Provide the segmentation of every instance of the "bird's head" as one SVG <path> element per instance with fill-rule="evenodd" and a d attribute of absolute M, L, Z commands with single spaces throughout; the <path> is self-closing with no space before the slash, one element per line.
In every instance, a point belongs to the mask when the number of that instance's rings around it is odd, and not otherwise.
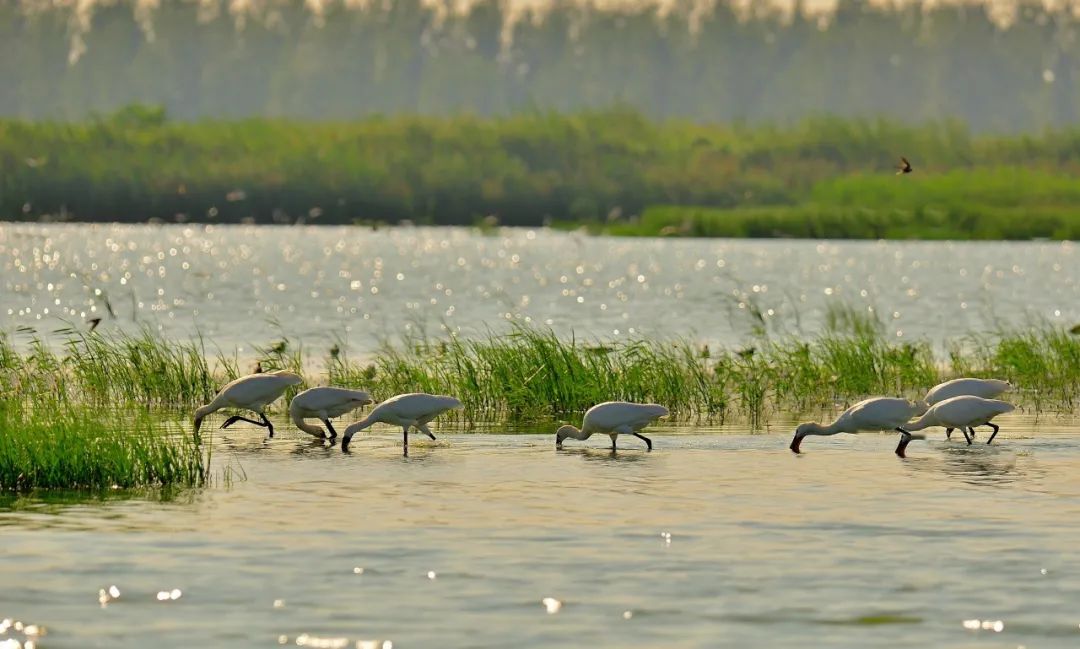
<path fill-rule="evenodd" d="M 355 395 L 352 397 L 352 401 L 360 405 L 365 405 L 373 403 L 374 401 L 368 393 L 364 391 L 356 391 Z"/>
<path fill-rule="evenodd" d="M 930 404 L 925 401 L 920 399 L 912 402 L 914 410 L 914 416 L 920 416 L 924 414 L 930 408 Z"/>
<path fill-rule="evenodd" d="M 287 385 L 297 385 L 303 383 L 304 381 L 303 377 L 293 372 L 285 370 L 278 370 L 268 373 L 286 380 Z"/>
<path fill-rule="evenodd" d="M 821 428 L 819 424 L 813 423 L 801 423 L 797 428 L 789 448 L 796 454 L 800 454 L 800 445 L 805 436 L 810 435 L 817 434 Z"/>
<path fill-rule="evenodd" d="M 568 437 L 574 436 L 580 432 L 578 428 L 572 425 L 562 425 L 556 432 L 556 448 L 561 448 L 563 441 Z"/>

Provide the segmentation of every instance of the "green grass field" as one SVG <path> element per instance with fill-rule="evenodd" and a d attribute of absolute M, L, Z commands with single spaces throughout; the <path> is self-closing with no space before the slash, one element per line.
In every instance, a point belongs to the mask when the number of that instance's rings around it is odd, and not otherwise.
<path fill-rule="evenodd" d="M 1080 131 L 1049 132 L 1038 136 L 976 136 L 954 123 L 907 125 L 881 120 L 810 119 L 786 126 L 704 125 L 680 121 L 653 121 L 625 109 L 572 114 L 531 113 L 499 118 L 372 117 L 350 122 L 312 123 L 278 120 L 172 122 L 158 109 L 134 105 L 111 115 L 77 123 L 0 120 L 0 218 L 12 220 L 55 219 L 137 222 L 391 223 L 540 225 L 547 223 L 623 235 L 681 235 L 685 236 L 979 239 L 1078 238 L 1080 190 L 1074 180 L 1080 167 Z M 913 174 L 895 176 L 892 166 L 902 153 L 916 165 Z"/>

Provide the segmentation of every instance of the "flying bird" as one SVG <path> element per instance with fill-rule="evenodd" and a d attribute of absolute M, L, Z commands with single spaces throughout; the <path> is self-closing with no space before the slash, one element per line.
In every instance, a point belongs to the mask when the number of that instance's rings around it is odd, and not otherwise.
<path fill-rule="evenodd" d="M 87 324 L 90 324 L 89 332 L 93 332 L 99 325 L 103 319 L 100 317 L 95 317 L 87 320 Z"/>
<path fill-rule="evenodd" d="M 899 175 L 911 173 L 913 169 L 909 161 L 904 157 L 900 157 L 900 163 L 897 167 L 896 175 Z"/>

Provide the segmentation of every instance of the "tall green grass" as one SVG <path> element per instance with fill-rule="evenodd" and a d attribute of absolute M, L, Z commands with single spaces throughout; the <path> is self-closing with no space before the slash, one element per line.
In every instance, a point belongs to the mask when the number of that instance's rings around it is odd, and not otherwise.
<path fill-rule="evenodd" d="M 145 413 L 125 413 L 123 427 L 90 409 L 70 410 L 28 409 L 8 401 L 0 402 L 0 491 L 22 492 L 51 489 L 101 490 L 152 487 L 196 487 L 207 483 L 209 458 L 187 435 L 168 435 Z"/>
<path fill-rule="evenodd" d="M 899 342 L 883 336 L 883 325 L 872 312 L 840 306 L 829 309 L 822 334 L 806 339 L 770 336 L 763 330 L 742 348 L 710 348 L 686 339 L 642 340 L 609 340 L 560 337 L 550 330 L 522 326 L 472 339 L 415 337 L 385 345 L 367 358 L 351 359 L 340 340 L 323 353 L 285 338 L 256 349 L 263 370 L 288 369 L 306 376 L 305 387 L 324 384 L 363 388 L 380 400 L 401 392 L 421 391 L 456 395 L 466 405 L 458 417 L 516 422 L 545 419 L 580 412 L 598 402 L 616 399 L 664 403 L 679 417 L 744 418 L 760 424 L 774 414 L 829 408 L 871 395 L 920 396 L 935 383 L 960 375 L 1005 378 L 1020 388 L 1010 398 L 1038 409 L 1074 410 L 1080 403 L 1080 336 L 1049 327 L 964 338 L 939 354 L 927 341 Z M 32 413 L 87 406 L 183 412 L 209 400 L 228 381 L 247 371 L 236 355 L 204 356 L 202 340 L 176 342 L 146 331 L 131 334 L 73 336 L 56 351 L 40 339 L 18 346 L 0 335 L 0 394 Z M 272 406 L 284 409 L 291 392 Z"/>

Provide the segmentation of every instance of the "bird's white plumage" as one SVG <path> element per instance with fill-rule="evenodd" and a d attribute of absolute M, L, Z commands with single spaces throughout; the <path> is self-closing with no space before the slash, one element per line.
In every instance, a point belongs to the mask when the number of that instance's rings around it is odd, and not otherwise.
<path fill-rule="evenodd" d="M 669 412 L 666 407 L 656 404 L 642 404 L 627 402 L 605 402 L 592 407 L 584 414 L 582 430 L 591 433 L 604 433 L 623 430 L 639 430 L 661 417 L 667 416 Z"/>
<path fill-rule="evenodd" d="M 326 433 L 321 427 L 305 423 L 304 418 L 315 418 L 325 421 L 345 414 L 373 401 L 366 391 L 332 387 L 314 387 L 297 394 L 290 403 L 290 417 L 298 428 L 317 437 L 324 437 Z"/>
<path fill-rule="evenodd" d="M 303 379 L 297 374 L 282 370 L 253 374 L 237 378 L 224 386 L 210 403 L 196 410 L 194 428 L 198 432 L 202 419 L 213 412 L 229 407 L 247 409 L 263 415 L 265 406 L 282 396 L 288 387 L 302 383 Z"/>
<path fill-rule="evenodd" d="M 637 433 L 654 421 L 670 414 L 666 407 L 656 404 L 641 404 L 629 402 L 605 402 L 594 406 L 585 412 L 581 429 L 569 425 L 559 428 L 556 432 L 556 444 L 560 445 L 563 439 L 568 438 L 585 440 L 595 433 L 607 434 L 611 437 L 614 448 L 616 438 L 620 434 L 631 435 Z M 647 444 L 651 450 L 651 442 L 646 439 Z"/>
<path fill-rule="evenodd" d="M 1016 407 L 1004 401 L 968 395 L 962 395 L 941 401 L 933 405 L 916 421 L 905 428 L 910 431 L 917 431 L 934 426 L 957 428 L 973 427 L 988 424 L 995 416 L 1013 411 Z"/>
<path fill-rule="evenodd" d="M 415 427 L 433 438 L 427 424 L 442 413 L 463 406 L 459 400 L 451 396 L 420 393 L 411 393 L 394 396 L 380 403 L 362 420 L 349 425 L 345 430 L 342 442 L 342 449 L 347 451 L 352 435 L 378 422 L 402 426 L 404 430 L 407 451 L 408 428 Z"/>
<path fill-rule="evenodd" d="M 826 426 L 813 422 L 801 424 L 797 429 L 790 448 L 797 453 L 802 440 L 805 436 L 812 435 L 828 436 L 840 433 L 857 433 L 861 431 L 875 431 L 894 430 L 903 426 L 913 417 L 918 415 L 922 410 L 919 404 L 903 399 L 886 397 L 875 397 L 858 402 L 843 412 L 830 424 Z"/>
<path fill-rule="evenodd" d="M 954 397 L 967 395 L 981 397 L 985 399 L 993 399 L 1010 389 L 1010 384 L 1006 381 L 994 379 L 964 378 L 958 378 L 940 384 L 929 390 L 923 401 L 928 407 L 940 402 Z"/>

